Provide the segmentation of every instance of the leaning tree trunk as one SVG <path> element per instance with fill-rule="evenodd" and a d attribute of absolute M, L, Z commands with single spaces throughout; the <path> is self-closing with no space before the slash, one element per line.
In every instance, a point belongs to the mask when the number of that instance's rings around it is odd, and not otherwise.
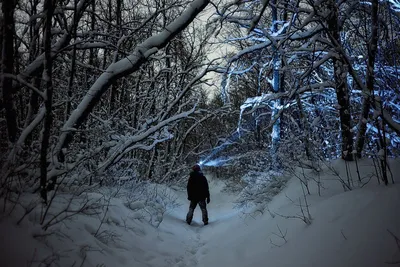
<path fill-rule="evenodd" d="M 54 10 L 54 5 L 53 0 L 46 0 L 44 4 L 44 8 L 46 11 L 46 17 L 44 33 L 44 44 L 45 56 L 44 65 L 43 78 L 45 85 L 45 98 L 44 102 L 45 110 L 45 114 L 41 146 L 40 159 L 40 167 L 41 175 L 40 182 L 41 192 L 41 196 L 47 204 L 47 190 L 46 186 L 47 180 L 47 153 L 49 145 L 50 134 L 52 122 L 52 97 L 53 93 L 52 76 L 52 67 L 51 44 L 51 34 L 52 18 Z"/>
<path fill-rule="evenodd" d="M 371 32 L 370 41 L 367 48 L 368 50 L 368 63 L 367 68 L 366 83 L 367 91 L 364 97 L 362 107 L 362 111 L 360 117 L 359 126 L 359 130 L 357 135 L 356 142 L 357 157 L 361 157 L 365 141 L 365 136 L 367 127 L 367 122 L 369 113 L 371 106 L 371 101 L 373 101 L 375 74 L 374 69 L 377 50 L 378 38 L 378 18 L 379 0 L 372 0 L 371 11 Z"/>
<path fill-rule="evenodd" d="M 350 101 L 348 88 L 347 83 L 347 68 L 342 58 L 338 57 L 339 58 L 333 58 L 334 72 L 334 77 L 336 90 L 337 100 L 339 107 L 339 112 L 341 131 L 341 135 L 342 139 L 341 144 L 341 155 L 342 159 L 347 160 L 352 160 L 353 142 L 353 135 L 351 131 L 351 122 Z M 329 34 L 333 42 L 337 46 L 341 46 L 340 32 L 338 22 L 338 6 L 334 0 L 330 0 L 327 4 L 327 7 L 330 12 L 327 18 L 327 21 Z M 338 49 L 341 47 L 337 47 Z"/>
<path fill-rule="evenodd" d="M 11 0 L 7 0 L 2 2 L 2 14 L 3 18 L 2 33 L 2 52 L 1 56 L 2 60 L 2 73 L 13 73 L 14 63 L 14 50 L 13 46 L 15 29 L 14 28 L 14 9 L 17 1 Z M 12 86 L 13 83 L 11 78 L 2 76 L 1 82 L 3 101 L 3 106 L 5 110 L 5 114 L 7 126 L 8 140 L 13 143 L 15 142 L 17 134 L 17 116 L 14 104 Z"/>
<path fill-rule="evenodd" d="M 150 56 L 166 46 L 176 35 L 185 29 L 208 4 L 210 0 L 194 0 L 189 4 L 187 9 L 179 16 L 174 20 L 163 30 L 159 33 L 148 38 L 143 42 L 137 45 L 133 52 L 129 55 L 115 62 L 111 63 L 105 71 L 101 74 L 88 91 L 80 103 L 72 113 L 63 127 L 65 129 L 78 128 L 86 119 L 92 110 L 97 104 L 113 82 L 138 70 L 143 64 L 149 60 Z M 56 156 L 60 156 L 62 149 L 66 147 L 72 139 L 73 133 L 69 131 L 63 131 L 60 136 L 54 152 Z"/>

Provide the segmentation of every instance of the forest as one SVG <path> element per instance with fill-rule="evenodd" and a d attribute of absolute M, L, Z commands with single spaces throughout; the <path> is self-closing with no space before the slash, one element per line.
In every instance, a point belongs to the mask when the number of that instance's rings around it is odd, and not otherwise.
<path fill-rule="evenodd" d="M 193 164 L 199 163 L 222 179 L 228 180 L 232 187 L 238 187 L 243 176 L 256 175 L 259 170 L 269 170 L 271 177 L 291 172 L 297 167 L 318 171 L 325 162 L 336 159 L 357 164 L 362 159 L 372 159 L 378 180 L 387 185 L 395 182 L 388 161 L 400 155 L 400 0 L 368 1 L 344 0 L 116 0 L 3 0 L 1 4 L 0 29 L 1 78 L 0 121 L 0 195 L 3 212 L 10 214 L 21 208 L 18 224 L 39 206 L 42 211 L 38 222 L 45 231 L 60 219 L 70 217 L 69 210 L 53 211 L 52 206 L 58 196 L 68 193 L 73 199 L 102 188 L 143 183 L 170 185 L 186 183 L 188 171 Z M 344 179 L 339 181 L 345 190 L 352 190 L 355 185 Z M 87 198 L 82 206 L 72 213 L 84 212 L 91 199 Z"/>

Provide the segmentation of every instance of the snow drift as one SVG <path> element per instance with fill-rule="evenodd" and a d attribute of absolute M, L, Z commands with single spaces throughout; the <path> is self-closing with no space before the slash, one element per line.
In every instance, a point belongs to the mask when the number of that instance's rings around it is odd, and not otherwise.
<path fill-rule="evenodd" d="M 130 190 L 91 193 L 86 197 L 95 203 L 101 204 L 94 214 L 76 214 L 68 219 L 49 227 L 45 232 L 36 221 L 42 211 L 38 209 L 28 215 L 19 225 L 15 224 L 22 214 L 16 211 L 10 215 L 3 213 L 0 223 L 0 235 L 1 267 L 32 266 L 228 266 L 275 266 L 361 266 L 365 267 L 394 266 L 400 263 L 400 235 L 400 185 L 378 185 L 371 162 L 367 160 L 360 162 L 362 183 L 358 184 L 354 163 L 349 164 L 351 180 L 354 184 L 353 190 L 345 192 L 332 168 L 340 175 L 346 175 L 346 167 L 340 159 L 320 173 L 321 196 L 319 196 L 315 173 L 308 171 L 310 195 L 304 195 L 299 178 L 292 178 L 284 189 L 267 204 L 262 214 L 250 216 L 243 210 L 234 209 L 234 203 L 239 195 L 226 193 L 223 182 L 213 179 L 211 173 L 205 175 L 210 179 L 211 201 L 209 208 L 210 224 L 202 227 L 200 210 L 196 210 L 194 220 L 190 227 L 184 221 L 188 205 L 185 190 L 160 187 L 160 198 L 154 198 L 152 202 L 142 198 L 134 199 Z M 399 161 L 394 161 L 390 164 L 395 180 L 399 180 Z M 307 205 L 310 216 L 310 225 L 301 219 Z M 60 198 L 58 208 L 68 203 Z M 154 192 L 155 185 L 145 189 Z M 165 204 L 162 199 L 169 199 Z"/>

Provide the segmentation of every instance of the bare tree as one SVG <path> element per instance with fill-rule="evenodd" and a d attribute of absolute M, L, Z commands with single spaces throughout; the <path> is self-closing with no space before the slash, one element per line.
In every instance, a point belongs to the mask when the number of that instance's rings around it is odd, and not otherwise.
<path fill-rule="evenodd" d="M 366 78 L 366 87 L 369 93 L 369 94 L 364 96 L 364 99 L 362 105 L 362 110 L 359 121 L 356 142 L 356 146 L 357 156 L 361 157 L 365 141 L 365 136 L 367 127 L 367 123 L 371 107 L 371 102 L 374 101 L 375 70 L 375 61 L 377 52 L 378 44 L 378 35 L 379 23 L 378 19 L 379 7 L 379 2 L 375 0 L 372 0 L 371 11 L 371 32 L 367 49 L 368 53 L 368 58 Z"/>
<path fill-rule="evenodd" d="M 14 11 L 16 4 L 16 0 L 11 0 L 9 1 L 3 1 L 1 6 L 2 8 L 2 17 L 1 26 L 2 42 L 1 57 L 2 73 L 14 73 L 14 46 L 13 48 L 15 31 L 14 24 Z M 8 138 L 11 143 L 15 142 L 17 137 L 17 116 L 14 104 L 13 95 L 13 80 L 9 77 L 2 75 L 1 79 L 2 95 L 3 99 L 2 104 L 5 110 L 7 125 Z"/>
<path fill-rule="evenodd" d="M 342 159 L 348 160 L 352 160 L 353 142 L 353 137 L 351 123 L 350 98 L 347 83 L 347 68 L 343 59 L 340 57 L 332 57 L 333 63 L 335 84 L 340 120 L 342 143 L 341 147 Z M 341 47 L 341 42 L 339 21 L 338 4 L 334 1 L 327 1 L 326 6 L 322 5 L 321 14 L 325 10 L 332 10 L 326 18 L 327 28 L 330 39 L 335 45 L 334 47 Z"/>
<path fill-rule="evenodd" d="M 104 73 L 97 79 L 81 102 L 71 115 L 63 127 L 65 130 L 61 135 L 58 143 L 55 149 L 55 153 L 57 154 L 61 153 L 61 149 L 65 147 L 70 139 L 67 137 L 72 134 L 69 129 L 79 127 L 89 114 L 92 109 L 99 101 L 101 96 L 105 93 L 112 82 L 120 78 L 137 71 L 141 65 L 147 61 L 149 57 L 165 46 L 181 31 L 186 28 L 201 11 L 207 6 L 208 2 L 207 0 L 195 0 L 184 13 L 166 27 L 166 29 L 157 35 L 150 37 L 142 43 L 138 45 L 134 52 L 130 55 L 110 65 Z"/>
<path fill-rule="evenodd" d="M 53 70 L 51 52 L 52 47 L 51 42 L 51 34 L 52 20 L 54 9 L 55 9 L 54 0 L 46 0 L 44 4 L 44 8 L 46 12 L 46 17 L 44 25 L 44 45 L 45 55 L 44 66 L 43 79 L 45 83 L 44 101 L 45 109 L 45 113 L 44 122 L 41 145 L 40 159 L 41 165 L 40 163 L 41 178 L 40 178 L 41 196 L 47 203 L 47 169 L 48 163 L 47 154 L 49 145 L 50 133 L 53 119 L 52 110 L 53 91 L 52 74 Z"/>

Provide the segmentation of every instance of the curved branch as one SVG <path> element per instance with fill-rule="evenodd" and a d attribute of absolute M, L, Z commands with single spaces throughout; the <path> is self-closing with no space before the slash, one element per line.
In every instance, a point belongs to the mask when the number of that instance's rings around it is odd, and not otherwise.
<path fill-rule="evenodd" d="M 136 48 L 132 54 L 110 65 L 107 69 L 96 81 L 91 87 L 80 103 L 70 116 L 66 123 L 64 124 L 63 129 L 69 129 L 79 127 L 89 114 L 93 108 L 99 101 L 101 97 L 115 80 L 130 74 L 136 71 L 147 61 L 149 57 L 168 44 L 172 39 L 189 25 L 195 18 L 208 4 L 210 0 L 194 0 L 184 12 L 166 27 L 163 31 L 156 35 L 150 37 L 136 47 Z M 71 132 L 63 132 L 55 149 L 55 153 L 56 155 L 60 153 L 61 149 L 67 145 L 71 138 Z"/>

